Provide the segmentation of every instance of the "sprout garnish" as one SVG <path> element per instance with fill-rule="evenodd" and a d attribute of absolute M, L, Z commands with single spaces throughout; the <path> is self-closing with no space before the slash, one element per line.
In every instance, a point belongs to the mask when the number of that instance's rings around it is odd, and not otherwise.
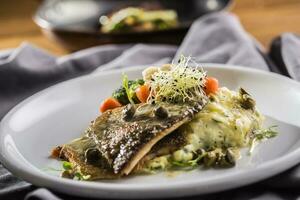
<path fill-rule="evenodd" d="M 194 61 L 190 57 L 186 57 L 182 56 L 177 64 L 172 63 L 171 67 L 169 71 L 160 70 L 156 72 L 152 75 L 152 78 L 149 82 L 151 89 L 150 95 L 147 102 L 171 101 L 169 102 L 180 102 L 197 101 L 204 98 L 206 96 L 203 88 L 205 84 L 206 74 L 203 69 L 197 66 L 189 66 L 189 64 Z"/>

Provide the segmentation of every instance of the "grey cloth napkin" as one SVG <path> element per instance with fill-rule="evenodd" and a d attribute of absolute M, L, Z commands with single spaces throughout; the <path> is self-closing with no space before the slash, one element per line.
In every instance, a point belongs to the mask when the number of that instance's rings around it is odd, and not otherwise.
<path fill-rule="evenodd" d="M 80 51 L 70 55 L 58 58 L 53 56 L 46 52 L 29 44 L 23 44 L 17 49 L 4 52 L 0 55 L 0 118 L 17 103 L 35 92 L 55 83 L 81 75 L 92 72 L 97 73 L 101 73 L 101 71 L 140 65 L 151 65 L 170 62 L 174 57 L 175 61 L 181 54 L 193 56 L 198 62 L 215 63 L 226 63 L 245 66 L 265 70 L 271 70 L 259 44 L 244 31 L 238 20 L 234 15 L 224 12 L 219 12 L 205 16 L 197 20 L 192 26 L 183 42 L 179 47 L 166 45 L 147 45 L 143 44 L 131 45 L 111 45 L 96 47 Z M 246 187 L 219 193 L 201 196 L 191 197 L 188 199 L 293 199 L 300 196 L 299 189 L 300 174 L 299 170 L 297 167 L 272 179 Z M 43 188 L 37 189 L 33 186 L 15 177 L 0 165 L 0 195 L 1 199 L 22 199 L 26 195 L 26 200 L 40 199 L 44 200 L 73 199 L 81 199 L 71 196 L 55 193 Z"/>
<path fill-rule="evenodd" d="M 275 62 L 279 69 L 282 74 L 289 76 L 294 79 L 300 82 L 300 36 L 290 33 L 285 33 L 280 36 L 274 39 L 272 42 L 271 48 L 269 54 L 270 58 Z"/>

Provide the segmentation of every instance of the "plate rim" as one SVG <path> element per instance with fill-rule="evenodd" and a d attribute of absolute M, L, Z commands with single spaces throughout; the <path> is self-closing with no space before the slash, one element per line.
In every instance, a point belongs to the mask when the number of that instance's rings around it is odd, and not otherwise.
<path fill-rule="evenodd" d="M 146 187 L 142 185 L 118 186 L 117 187 L 110 183 L 92 182 L 87 182 L 83 183 L 78 181 L 63 179 L 50 175 L 39 170 L 29 162 L 19 166 L 16 166 L 13 161 L 15 160 L 5 148 L 4 142 L 3 138 L 9 134 L 4 133 L 3 128 L 6 121 L 21 107 L 27 103 L 49 91 L 66 84 L 72 84 L 72 82 L 82 81 L 112 74 L 116 74 L 125 71 L 127 72 L 141 70 L 145 68 L 145 66 L 135 67 L 98 72 L 82 76 L 53 85 L 31 96 L 24 100 L 7 113 L 0 122 L 0 159 L 3 165 L 17 176 L 36 185 L 53 189 L 60 192 L 71 193 L 77 196 L 89 196 L 91 191 L 99 191 L 95 194 L 101 194 L 107 198 L 121 198 L 125 199 L 132 198 L 139 198 L 142 192 L 145 194 L 144 198 L 149 197 L 154 198 L 187 196 L 210 193 L 216 191 L 221 191 L 238 187 L 263 180 L 290 168 L 300 162 L 300 147 L 282 157 L 268 161 L 261 165 L 253 169 L 251 168 L 246 171 L 231 172 L 222 176 L 223 180 L 220 181 L 220 177 L 216 178 L 210 178 L 205 184 L 198 181 L 190 181 L 184 184 L 180 183 L 175 183 L 158 187 L 147 185 Z M 208 68 L 222 69 L 262 74 L 286 81 L 290 84 L 295 85 L 298 90 L 300 90 L 300 83 L 287 77 L 271 72 L 240 66 L 224 64 L 202 63 L 201 66 Z M 269 171 L 268 175 L 257 178 L 254 178 L 253 173 L 261 173 L 273 166 L 278 166 L 274 169 Z M 225 183 L 235 179 L 241 175 L 245 176 L 243 182 L 235 182 L 230 185 Z M 194 188 L 198 187 L 204 187 L 208 188 L 207 191 L 201 191 Z M 218 185 L 222 189 L 214 189 L 218 187 L 210 187 Z M 288 164 L 283 166 L 279 164 L 284 162 Z M 91 198 L 98 196 L 92 194 Z M 218 183 L 214 182 L 217 178 Z M 84 191 L 79 190 L 84 188 Z M 175 192 L 180 191 L 180 194 Z M 32 169 L 28 171 L 31 167 Z"/>

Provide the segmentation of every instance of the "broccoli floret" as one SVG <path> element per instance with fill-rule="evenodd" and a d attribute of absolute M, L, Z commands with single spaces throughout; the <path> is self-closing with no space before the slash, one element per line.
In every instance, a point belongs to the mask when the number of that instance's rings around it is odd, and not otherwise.
<path fill-rule="evenodd" d="M 124 87 L 121 87 L 119 88 L 113 92 L 112 97 L 118 100 L 121 104 L 125 105 L 129 103 L 129 101 L 125 90 Z"/>
<path fill-rule="evenodd" d="M 114 98 L 118 100 L 121 104 L 125 105 L 129 103 L 130 103 L 127 95 L 126 92 L 125 88 L 122 85 L 121 87 L 115 90 L 112 95 L 113 97 Z M 139 86 L 144 84 L 144 80 L 142 79 L 138 79 L 136 80 L 129 80 L 128 83 L 129 89 L 131 93 L 132 91 L 133 96 L 132 98 L 135 104 L 136 103 L 140 103 L 140 102 L 136 96 L 135 93 L 135 91 Z"/>
<path fill-rule="evenodd" d="M 138 79 L 134 82 L 140 85 L 144 85 L 144 83 L 145 83 L 143 79 Z"/>

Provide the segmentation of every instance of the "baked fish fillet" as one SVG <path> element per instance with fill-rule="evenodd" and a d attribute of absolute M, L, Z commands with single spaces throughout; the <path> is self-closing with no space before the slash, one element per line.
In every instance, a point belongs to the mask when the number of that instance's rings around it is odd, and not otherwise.
<path fill-rule="evenodd" d="M 143 157 L 150 152 L 153 153 L 152 147 L 159 141 L 185 123 L 191 120 L 203 107 L 206 103 L 206 99 L 198 102 L 182 104 L 161 103 L 152 105 L 150 104 L 142 104 L 138 105 L 134 108 L 130 105 L 107 111 L 100 116 L 90 124 L 83 137 L 74 140 L 67 144 L 63 145 L 60 154 L 64 159 L 69 161 L 75 166 L 79 167 L 81 172 L 86 175 L 90 175 L 92 179 L 99 179 L 114 178 L 129 174 Z M 165 141 L 176 141 L 170 137 L 170 139 Z M 157 150 L 164 150 L 158 146 Z"/>

